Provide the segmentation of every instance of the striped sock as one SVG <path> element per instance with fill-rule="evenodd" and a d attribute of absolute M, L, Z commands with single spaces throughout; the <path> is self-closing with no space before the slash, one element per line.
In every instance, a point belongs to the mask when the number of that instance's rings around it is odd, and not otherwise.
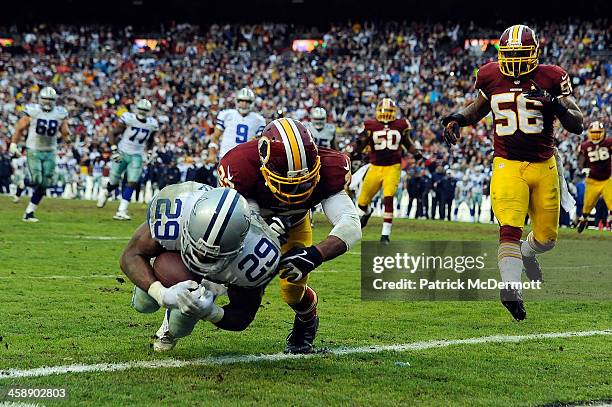
<path fill-rule="evenodd" d="M 301 300 L 296 304 L 290 304 L 291 308 L 295 311 L 299 319 L 305 322 L 309 321 L 315 318 L 317 314 L 317 308 L 318 298 L 316 292 L 311 288 L 307 286 L 305 290 L 304 294 Z"/>
<path fill-rule="evenodd" d="M 501 242 L 498 249 L 498 264 L 503 282 L 521 282 L 521 277 L 523 264 L 520 245 L 518 242 Z"/>

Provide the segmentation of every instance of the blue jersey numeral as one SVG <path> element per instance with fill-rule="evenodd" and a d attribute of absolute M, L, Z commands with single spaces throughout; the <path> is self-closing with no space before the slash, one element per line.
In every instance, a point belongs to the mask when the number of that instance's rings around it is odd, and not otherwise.
<path fill-rule="evenodd" d="M 279 256 L 279 251 L 272 242 L 265 238 L 262 238 L 254 248 L 254 252 L 247 255 L 239 262 L 238 267 L 240 270 L 245 272 L 245 276 L 250 282 L 254 282 L 261 278 L 266 273 L 268 268 L 274 265 Z M 260 268 L 260 263 L 265 261 L 264 265 Z M 272 273 L 269 277 L 270 279 L 273 275 Z"/>
<path fill-rule="evenodd" d="M 236 134 L 237 134 L 236 139 L 236 143 L 243 143 L 247 141 L 248 135 L 248 126 L 244 124 L 239 124 L 237 125 Z"/>
<path fill-rule="evenodd" d="M 138 144 L 143 144 L 148 137 L 150 133 L 149 129 L 142 128 L 132 127 L 132 134 L 129 138 L 130 141 L 140 143 Z M 143 135 L 137 139 L 136 139 L 139 133 L 142 133 Z"/>
<path fill-rule="evenodd" d="M 39 135 L 52 137 L 56 135 L 58 128 L 58 121 L 50 119 L 49 120 L 43 119 L 37 119 L 35 131 Z"/>
<path fill-rule="evenodd" d="M 182 207 L 182 201 L 177 198 L 174 201 L 174 205 L 170 199 L 159 198 L 156 202 L 154 217 L 155 221 L 153 229 L 155 238 L 163 240 L 176 240 L 180 233 L 180 227 L 178 219 L 181 213 Z"/>

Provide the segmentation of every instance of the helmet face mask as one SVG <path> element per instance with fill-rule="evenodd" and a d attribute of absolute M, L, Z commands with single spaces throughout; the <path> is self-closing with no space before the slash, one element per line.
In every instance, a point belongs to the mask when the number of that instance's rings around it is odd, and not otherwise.
<path fill-rule="evenodd" d="M 268 188 L 277 200 L 288 205 L 299 204 L 308 200 L 312 194 L 320 179 L 320 172 L 321 164 L 316 145 L 310 133 L 303 124 L 295 120 L 283 118 L 273 121 L 265 128 L 259 141 L 258 149 L 261 163 L 260 169 Z"/>
<path fill-rule="evenodd" d="M 524 25 L 515 25 L 505 30 L 501 37 L 498 52 L 498 62 L 500 71 L 506 76 L 517 78 L 522 75 L 525 75 L 533 71 L 538 66 L 539 48 L 539 44 L 534 32 L 528 27 Z"/>
<path fill-rule="evenodd" d="M 594 121 L 589 127 L 587 131 L 587 136 L 590 141 L 594 144 L 598 144 L 605 139 L 606 136 L 604 127 L 602 123 L 598 121 Z"/>
<path fill-rule="evenodd" d="M 152 108 L 151 102 L 146 99 L 140 99 L 136 104 L 136 117 L 141 120 L 144 121 L 150 115 Z"/>
<path fill-rule="evenodd" d="M 241 115 L 246 116 L 251 110 L 255 97 L 253 91 L 248 88 L 242 88 L 237 92 L 236 99 L 236 109 Z"/>
<path fill-rule="evenodd" d="M 326 123 L 327 115 L 327 113 L 324 108 L 318 107 L 316 107 L 312 109 L 310 117 L 313 127 L 319 131 L 323 129 Z"/>
<path fill-rule="evenodd" d="M 377 103 L 375 114 L 376 120 L 383 123 L 387 123 L 396 120 L 397 116 L 397 107 L 395 103 L 391 98 L 385 98 Z"/>
<path fill-rule="evenodd" d="M 55 107 L 57 98 L 57 93 L 53 88 L 49 87 L 45 87 L 40 91 L 39 96 L 39 103 L 43 111 L 51 111 Z"/>
<path fill-rule="evenodd" d="M 251 220 L 249 206 L 245 199 L 234 190 L 227 188 L 218 188 L 205 192 L 196 202 L 187 222 L 185 222 L 181 230 L 181 256 L 185 264 L 195 273 L 213 279 L 225 270 L 230 263 L 237 257 L 244 247 L 244 240 L 249 229 Z M 233 276 L 224 276 L 215 280 L 228 280 Z"/>

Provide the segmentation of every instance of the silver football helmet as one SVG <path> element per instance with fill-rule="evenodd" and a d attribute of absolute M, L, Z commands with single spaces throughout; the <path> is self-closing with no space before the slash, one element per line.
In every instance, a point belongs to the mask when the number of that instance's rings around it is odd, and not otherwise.
<path fill-rule="evenodd" d="M 248 114 L 251 110 L 252 105 L 255 99 L 254 92 L 250 89 L 245 87 L 239 90 L 236 95 L 236 107 L 239 113 L 244 116 Z"/>
<path fill-rule="evenodd" d="M 38 97 L 40 105 L 43 111 L 52 111 L 56 103 L 57 98 L 57 94 L 55 90 L 51 87 L 44 87 L 39 93 Z"/>
<path fill-rule="evenodd" d="M 323 129 L 326 123 L 327 119 L 327 113 L 325 109 L 321 107 L 316 107 L 311 110 L 310 117 L 310 119 L 315 129 L 319 130 L 319 131 Z"/>
<path fill-rule="evenodd" d="M 136 117 L 141 120 L 146 120 L 146 119 L 149 115 L 150 114 L 152 109 L 152 105 L 150 101 L 146 99 L 140 99 L 136 104 Z"/>
<path fill-rule="evenodd" d="M 236 190 L 228 188 L 216 188 L 205 192 L 196 202 L 190 214 L 181 231 L 181 253 L 184 263 L 194 272 L 214 281 L 223 282 L 227 281 L 229 276 L 219 275 L 238 255 L 244 247 L 244 240 L 250 227 L 251 219 L 250 208 L 245 198 L 240 195 Z"/>

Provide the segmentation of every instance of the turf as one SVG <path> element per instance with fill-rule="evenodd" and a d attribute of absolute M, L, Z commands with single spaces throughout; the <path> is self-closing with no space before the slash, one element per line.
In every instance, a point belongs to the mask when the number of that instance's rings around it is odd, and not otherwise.
<path fill-rule="evenodd" d="M 517 343 L 465 345 L 419 351 L 393 352 L 366 355 L 324 356 L 310 359 L 228 365 L 96 373 L 85 373 L 23 379 L 0 379 L 0 389 L 11 386 L 34 387 L 67 387 L 69 400 L 54 402 L 46 399 L 43 404 L 126 405 L 395 405 L 538 405 L 612 399 L 612 336 L 535 340 Z M 135 220 L 128 222 L 112 221 L 116 202 L 99 211 L 92 202 L 45 199 L 38 212 L 39 224 L 24 224 L 20 219 L 25 203 L 13 205 L 7 197 L 0 197 L 0 290 L 2 312 L 0 319 L 0 370 L 81 363 L 99 363 L 172 358 L 188 360 L 208 356 L 280 353 L 294 315 L 281 301 L 276 283 L 271 283 L 255 322 L 243 333 L 223 332 L 204 322 L 170 354 L 157 355 L 152 351 L 150 338 L 158 326 L 161 314 L 142 315 L 129 308 L 132 286 L 119 271 L 118 258 L 129 237 L 146 213 L 139 203 L 129 208 Z M 461 302 L 360 301 L 359 246 L 347 254 L 324 265 L 312 275 L 311 284 L 319 292 L 321 324 L 317 345 L 333 348 L 487 336 L 611 329 L 612 325 L 612 302 L 589 298 L 528 302 L 528 320 L 516 324 L 502 306 L 495 301 Z M 609 264 L 612 235 L 590 230 L 579 236 L 574 230 L 561 230 L 560 239 L 565 244 L 558 253 L 541 256 L 545 272 L 547 263 L 554 284 L 575 279 L 590 265 Z M 401 219 L 395 222 L 393 240 L 497 240 L 497 226 Z M 583 290 L 600 293 L 611 283 L 610 269 L 603 267 L 604 272 L 579 281 Z M 381 222 L 374 218 L 365 230 L 364 239 L 377 240 Z M 315 240 L 323 238 L 330 229 L 323 217 L 316 217 Z M 554 266 L 561 255 L 568 257 L 566 272 L 559 272 Z M 607 251 L 588 247 L 608 247 Z"/>

